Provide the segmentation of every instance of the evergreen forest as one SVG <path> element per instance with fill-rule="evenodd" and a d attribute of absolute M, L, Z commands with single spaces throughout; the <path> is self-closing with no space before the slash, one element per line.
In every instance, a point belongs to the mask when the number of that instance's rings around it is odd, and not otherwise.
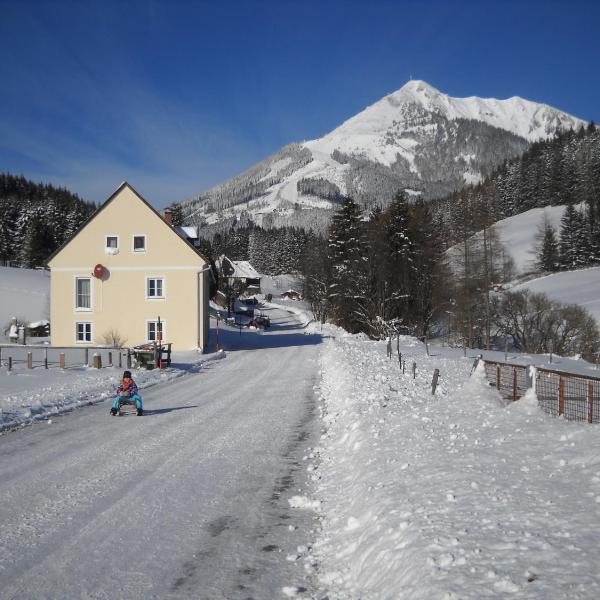
<path fill-rule="evenodd" d="M 96 208 L 95 204 L 84 201 L 76 195 L 65 189 L 42 183 L 34 183 L 21 176 L 16 176 L 6 173 L 0 173 L 0 264 L 29 268 L 41 267 L 45 265 L 47 258 L 75 232 L 88 218 Z"/>

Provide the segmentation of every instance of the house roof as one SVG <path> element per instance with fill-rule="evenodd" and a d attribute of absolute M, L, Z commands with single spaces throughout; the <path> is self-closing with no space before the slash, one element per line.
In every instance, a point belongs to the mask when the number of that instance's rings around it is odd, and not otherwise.
<path fill-rule="evenodd" d="M 238 278 L 260 279 L 260 275 L 248 261 L 235 261 L 228 258 L 224 255 L 221 255 L 217 260 L 220 270 L 223 271 L 223 264 L 226 260 L 231 265 L 233 272 L 225 274 L 227 277 Z"/>
<path fill-rule="evenodd" d="M 174 229 L 181 235 L 187 238 L 197 239 L 198 233 L 196 227 L 190 226 L 174 226 Z"/>
<path fill-rule="evenodd" d="M 159 212 L 150 205 L 128 182 L 123 181 L 108 199 L 81 225 L 77 231 L 46 259 L 46 265 L 68 245 L 105 207 L 109 205 L 112 200 L 125 188 L 129 188 L 133 194 L 155 214 L 159 219 L 197 254 L 204 260 L 209 263 L 208 259 L 188 240 L 186 236 L 175 227 L 166 222 Z"/>
<path fill-rule="evenodd" d="M 233 276 L 236 277 L 256 279 L 260 278 L 260 275 L 248 261 L 231 261 L 234 266 L 235 270 Z"/>

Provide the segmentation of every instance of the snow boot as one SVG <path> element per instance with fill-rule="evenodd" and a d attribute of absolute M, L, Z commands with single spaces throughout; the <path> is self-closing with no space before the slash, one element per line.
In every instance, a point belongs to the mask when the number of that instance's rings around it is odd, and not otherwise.
<path fill-rule="evenodd" d="M 137 408 L 137 416 L 142 416 L 143 414 L 143 409 L 141 408 Z"/>
<path fill-rule="evenodd" d="M 113 407 L 113 408 L 110 409 L 110 413 L 112 416 L 116 416 L 118 413 L 118 409 Z"/>

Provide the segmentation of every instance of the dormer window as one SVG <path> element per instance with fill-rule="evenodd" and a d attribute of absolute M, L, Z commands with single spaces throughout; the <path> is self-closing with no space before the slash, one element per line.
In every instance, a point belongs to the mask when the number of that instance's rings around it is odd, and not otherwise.
<path fill-rule="evenodd" d="M 133 238 L 133 251 L 136 252 L 145 252 L 146 250 L 146 236 L 144 235 L 134 235 Z"/>
<path fill-rule="evenodd" d="M 114 235 L 107 235 L 106 237 L 105 250 L 106 254 L 119 254 L 119 240 L 118 236 Z"/>

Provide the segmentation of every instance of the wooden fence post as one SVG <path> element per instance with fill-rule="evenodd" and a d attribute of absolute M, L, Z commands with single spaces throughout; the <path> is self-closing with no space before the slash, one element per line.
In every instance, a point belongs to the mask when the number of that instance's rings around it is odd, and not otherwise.
<path fill-rule="evenodd" d="M 65 353 L 60 353 L 59 356 L 59 365 L 61 369 L 64 369 L 65 367 Z"/>
<path fill-rule="evenodd" d="M 497 365 L 496 368 L 496 386 L 497 390 L 500 390 L 501 386 L 501 369 L 500 365 Z"/>
<path fill-rule="evenodd" d="M 8 358 L 8 371 L 11 371 L 12 369 L 12 358 L 10 355 Z"/>
<path fill-rule="evenodd" d="M 403 361 L 402 364 L 402 373 L 405 374 L 406 361 Z"/>
<path fill-rule="evenodd" d="M 435 395 L 436 388 L 438 383 L 439 371 L 440 370 L 436 368 L 434 371 L 433 375 L 432 384 L 432 395 Z"/>
<path fill-rule="evenodd" d="M 416 369 L 417 367 L 416 362 L 413 361 L 412 366 L 413 379 L 417 378 L 416 377 Z"/>
<path fill-rule="evenodd" d="M 118 366 L 121 370 L 122 366 L 122 352 L 119 348 L 118 359 Z"/>
<path fill-rule="evenodd" d="M 588 386 L 588 401 L 589 405 L 588 416 L 588 422 L 591 424 L 593 421 L 593 383 L 589 381 Z"/>
<path fill-rule="evenodd" d="M 48 350 L 46 347 L 44 355 L 44 363 L 45 369 L 48 369 Z"/>
<path fill-rule="evenodd" d="M 32 369 L 33 368 L 32 361 L 32 352 L 28 352 L 27 355 L 27 367 L 28 369 Z"/>
<path fill-rule="evenodd" d="M 564 388 L 565 387 L 564 380 L 563 376 L 559 376 L 559 403 L 558 412 L 559 416 L 564 414 L 565 403 Z"/>
<path fill-rule="evenodd" d="M 517 370 L 514 366 L 513 369 L 513 401 L 517 401 L 517 388 L 518 390 L 517 383 Z"/>

